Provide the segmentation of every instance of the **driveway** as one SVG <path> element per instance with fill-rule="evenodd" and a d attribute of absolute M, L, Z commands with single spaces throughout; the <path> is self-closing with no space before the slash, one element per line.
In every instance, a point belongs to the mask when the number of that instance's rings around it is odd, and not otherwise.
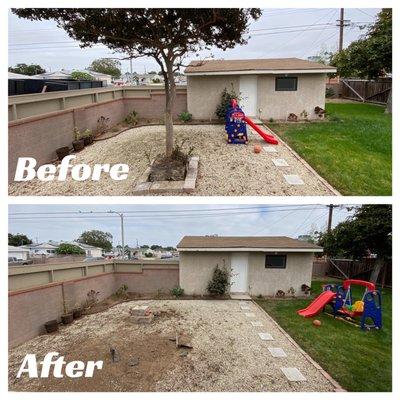
<path fill-rule="evenodd" d="M 100 313 L 86 316 L 56 334 L 41 336 L 9 351 L 9 375 L 10 389 L 16 391 L 231 391 L 267 392 L 314 391 L 335 391 L 334 384 L 282 331 L 267 314 L 251 301 L 225 300 L 144 300 L 121 303 Z M 57 351 L 66 357 L 66 361 L 77 360 L 104 360 L 104 367 L 91 378 L 60 379 L 50 378 L 45 380 L 24 378 L 17 381 L 15 375 L 25 354 L 34 352 L 40 360 L 48 351 Z M 132 323 L 128 310 L 134 305 L 149 305 L 156 317 L 151 324 L 139 325 Z M 190 339 L 191 348 L 177 348 L 174 340 L 177 331 L 182 332 Z M 110 347 L 116 348 L 119 360 L 113 363 L 110 354 Z M 132 366 L 132 359 L 137 361 Z"/>

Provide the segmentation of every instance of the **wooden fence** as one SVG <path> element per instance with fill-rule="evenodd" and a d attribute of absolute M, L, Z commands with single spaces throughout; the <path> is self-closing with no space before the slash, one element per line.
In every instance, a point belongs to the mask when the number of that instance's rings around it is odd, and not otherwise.
<path fill-rule="evenodd" d="M 366 258 L 362 260 L 340 259 L 329 259 L 326 271 L 326 275 L 340 279 L 344 279 L 347 277 L 351 279 L 356 279 L 369 280 L 377 260 Z M 378 277 L 377 281 L 378 285 L 392 287 L 392 263 L 388 260 L 383 266 Z"/>
<path fill-rule="evenodd" d="M 389 97 L 390 92 L 392 88 L 392 80 L 390 79 L 375 80 L 347 79 L 341 79 L 341 88 L 342 98 L 347 99 L 378 104 L 386 105 Z"/>

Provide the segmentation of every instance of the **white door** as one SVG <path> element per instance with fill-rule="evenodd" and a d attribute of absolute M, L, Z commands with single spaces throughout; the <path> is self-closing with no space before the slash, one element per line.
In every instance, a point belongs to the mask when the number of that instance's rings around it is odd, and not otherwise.
<path fill-rule="evenodd" d="M 232 253 L 231 262 L 231 290 L 230 288 L 231 293 L 244 293 L 248 292 L 248 253 Z"/>
<path fill-rule="evenodd" d="M 240 83 L 239 88 L 241 101 L 240 99 L 240 105 L 246 115 L 250 117 L 255 117 L 257 114 L 257 76 L 251 75 L 241 75 L 240 78 Z"/>

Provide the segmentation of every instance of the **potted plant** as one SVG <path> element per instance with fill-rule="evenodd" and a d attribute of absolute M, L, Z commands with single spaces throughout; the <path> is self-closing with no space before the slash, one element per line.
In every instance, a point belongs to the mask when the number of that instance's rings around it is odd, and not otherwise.
<path fill-rule="evenodd" d="M 82 137 L 84 141 L 84 145 L 87 146 L 92 144 L 94 140 L 94 137 L 92 131 L 89 129 L 87 129 L 81 133 L 81 137 Z"/>
<path fill-rule="evenodd" d="M 67 325 L 73 322 L 73 313 L 66 313 L 62 315 L 61 316 L 61 322 L 65 325 Z"/>
<path fill-rule="evenodd" d="M 78 319 L 82 317 L 82 308 L 78 305 L 76 305 L 72 312 L 73 316 L 73 319 Z"/>
<path fill-rule="evenodd" d="M 67 146 L 65 146 L 56 149 L 56 153 L 59 160 L 62 161 L 63 158 L 69 154 L 70 150 L 71 149 Z"/>
<path fill-rule="evenodd" d="M 49 333 L 55 332 L 58 331 L 58 324 L 57 320 L 51 320 L 49 321 L 48 321 L 44 324 L 46 332 Z"/>
<path fill-rule="evenodd" d="M 75 151 L 77 152 L 83 150 L 84 146 L 85 146 L 84 141 L 84 140 L 81 133 L 77 127 L 75 127 L 74 130 L 74 136 L 75 140 L 72 143 L 74 150 Z"/>

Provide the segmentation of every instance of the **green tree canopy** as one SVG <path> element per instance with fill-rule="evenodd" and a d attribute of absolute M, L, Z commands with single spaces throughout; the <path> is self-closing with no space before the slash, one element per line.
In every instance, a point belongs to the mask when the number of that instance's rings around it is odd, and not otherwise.
<path fill-rule="evenodd" d="M 92 62 L 88 68 L 88 70 L 100 73 L 107 74 L 112 76 L 112 78 L 117 79 L 121 77 L 121 63 L 119 60 L 104 58 L 100 58 L 102 59 L 97 59 L 93 61 Z"/>
<path fill-rule="evenodd" d="M 333 55 L 331 64 L 337 67 L 338 74 L 343 77 L 354 77 L 372 79 L 379 77 L 392 72 L 392 9 L 382 9 L 377 18 L 376 22 L 369 28 L 367 33 L 360 39 L 351 43 L 347 48 Z"/>
<path fill-rule="evenodd" d="M 98 230 L 92 230 L 83 232 L 77 240 L 77 242 L 101 248 L 107 252 L 111 251 L 112 247 L 112 241 L 113 237 L 110 232 L 105 232 Z"/>
<path fill-rule="evenodd" d="M 67 243 L 63 243 L 59 245 L 59 247 L 54 251 L 58 254 L 67 255 L 81 255 L 85 254 L 85 251 L 76 245 L 71 244 Z"/>
<path fill-rule="evenodd" d="M 195 53 L 202 49 L 209 49 L 213 46 L 224 50 L 245 44 L 247 40 L 243 35 L 247 32 L 250 19 L 258 19 L 261 14 L 261 10 L 257 8 L 227 8 L 219 9 L 199 8 L 195 9 L 183 8 L 167 8 L 163 9 L 151 8 L 138 9 L 132 8 L 103 8 L 99 9 L 87 8 L 21 8 L 12 10 L 17 16 L 34 20 L 55 20 L 59 27 L 64 28 L 70 37 L 81 42 L 81 46 L 85 47 L 97 44 L 103 44 L 113 51 L 127 54 L 127 58 L 151 57 L 158 63 L 163 75 L 166 94 L 165 120 L 166 132 L 166 155 L 171 156 L 174 144 L 173 135 L 173 111 L 176 95 L 176 87 L 173 74 L 183 65 L 185 57 L 190 53 Z"/>
<path fill-rule="evenodd" d="M 80 71 L 73 71 L 70 76 L 72 77 L 70 78 L 76 80 L 81 81 L 88 80 L 93 80 L 93 78 L 89 73 Z"/>
<path fill-rule="evenodd" d="M 21 234 L 19 233 L 15 234 L 9 233 L 8 236 L 8 245 L 13 246 L 20 246 L 28 244 L 32 244 L 32 240 L 29 239 L 25 234 Z"/>
<path fill-rule="evenodd" d="M 337 225 L 330 233 L 326 233 L 322 235 L 319 242 L 324 248 L 325 253 L 331 257 L 344 257 L 354 259 L 359 259 L 374 253 L 377 259 L 369 280 L 376 282 L 386 259 L 391 258 L 392 250 L 392 209 L 391 205 L 363 205 L 357 208 L 353 216 L 345 221 Z"/>
<path fill-rule="evenodd" d="M 10 72 L 26 75 L 30 76 L 45 73 L 46 71 L 40 65 L 36 64 L 32 64 L 28 65 L 24 63 L 20 63 L 18 64 L 17 65 L 13 67 L 9 67 L 8 70 Z"/>

